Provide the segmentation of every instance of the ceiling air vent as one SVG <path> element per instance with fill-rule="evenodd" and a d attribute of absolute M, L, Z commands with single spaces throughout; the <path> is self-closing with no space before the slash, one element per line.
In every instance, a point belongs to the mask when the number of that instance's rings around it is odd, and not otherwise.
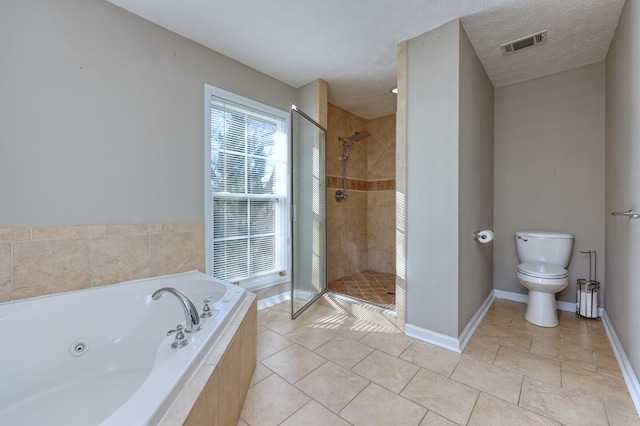
<path fill-rule="evenodd" d="M 507 55 L 515 52 L 522 49 L 533 46 L 541 44 L 545 44 L 547 41 L 547 30 L 541 32 L 524 37 L 501 45 L 500 47 L 503 55 Z"/>

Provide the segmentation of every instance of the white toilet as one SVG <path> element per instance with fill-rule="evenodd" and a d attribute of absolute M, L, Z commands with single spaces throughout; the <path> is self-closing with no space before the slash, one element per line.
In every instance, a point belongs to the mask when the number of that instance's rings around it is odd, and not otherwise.
<path fill-rule="evenodd" d="M 558 320 L 555 294 L 567 287 L 569 280 L 566 268 L 570 261 L 573 243 L 573 234 L 557 232 L 520 231 L 515 233 L 516 248 L 520 263 L 517 268 L 517 277 L 520 283 L 529 290 L 529 296 L 525 319 L 532 324 L 544 327 L 554 327 L 558 325 Z"/>

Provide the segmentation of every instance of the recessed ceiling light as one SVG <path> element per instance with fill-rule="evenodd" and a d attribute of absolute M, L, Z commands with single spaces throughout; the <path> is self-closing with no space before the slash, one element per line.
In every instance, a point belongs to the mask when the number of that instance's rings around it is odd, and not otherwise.
<path fill-rule="evenodd" d="M 390 88 L 390 92 L 394 94 L 397 94 L 398 93 L 398 89 L 397 86 L 394 86 Z"/>

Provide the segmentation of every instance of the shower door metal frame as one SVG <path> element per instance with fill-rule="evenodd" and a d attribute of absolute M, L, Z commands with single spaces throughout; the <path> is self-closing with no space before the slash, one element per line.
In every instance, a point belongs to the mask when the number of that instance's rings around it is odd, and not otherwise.
<path fill-rule="evenodd" d="M 291 318 L 295 319 L 310 306 L 318 300 L 321 296 L 327 292 L 327 271 L 326 216 L 326 148 L 327 130 L 293 104 L 290 104 L 290 163 L 291 179 L 290 183 L 291 203 L 290 221 L 291 233 Z M 320 180 L 318 196 L 324 198 L 324 202 L 318 204 L 323 207 L 322 215 L 325 223 L 323 230 L 324 246 L 322 255 L 324 260 L 320 266 L 324 273 L 320 274 L 322 279 L 321 287 L 315 295 L 296 311 L 296 270 L 297 266 L 296 257 L 297 242 L 296 227 L 298 208 L 296 194 L 296 171 L 300 165 L 295 163 L 296 159 L 296 146 L 294 139 L 296 135 L 294 127 L 295 122 L 294 113 L 306 120 L 321 132 L 324 136 L 321 149 L 323 154 L 318 157 L 325 164 L 321 164 L 322 176 L 319 176 Z M 307 189 L 313 192 L 313 187 Z"/>

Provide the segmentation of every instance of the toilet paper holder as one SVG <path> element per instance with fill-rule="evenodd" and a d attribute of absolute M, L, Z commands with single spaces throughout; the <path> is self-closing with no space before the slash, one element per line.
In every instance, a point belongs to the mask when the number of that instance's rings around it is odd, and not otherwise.
<path fill-rule="evenodd" d="M 473 232 L 473 239 L 481 242 L 489 239 L 490 240 L 491 239 L 490 236 L 485 233 L 485 231 L 478 230 Z"/>
<path fill-rule="evenodd" d="M 580 251 L 580 253 L 587 254 L 589 255 L 589 278 L 587 279 L 581 278 L 577 280 L 576 287 L 577 298 L 576 305 L 576 313 L 579 318 L 591 318 L 595 319 L 599 318 L 599 310 L 598 303 L 600 284 L 597 280 L 597 254 L 595 250 L 589 250 L 587 251 Z M 593 267 L 593 280 L 592 277 L 592 265 Z M 592 264 L 592 254 L 594 260 Z"/>

